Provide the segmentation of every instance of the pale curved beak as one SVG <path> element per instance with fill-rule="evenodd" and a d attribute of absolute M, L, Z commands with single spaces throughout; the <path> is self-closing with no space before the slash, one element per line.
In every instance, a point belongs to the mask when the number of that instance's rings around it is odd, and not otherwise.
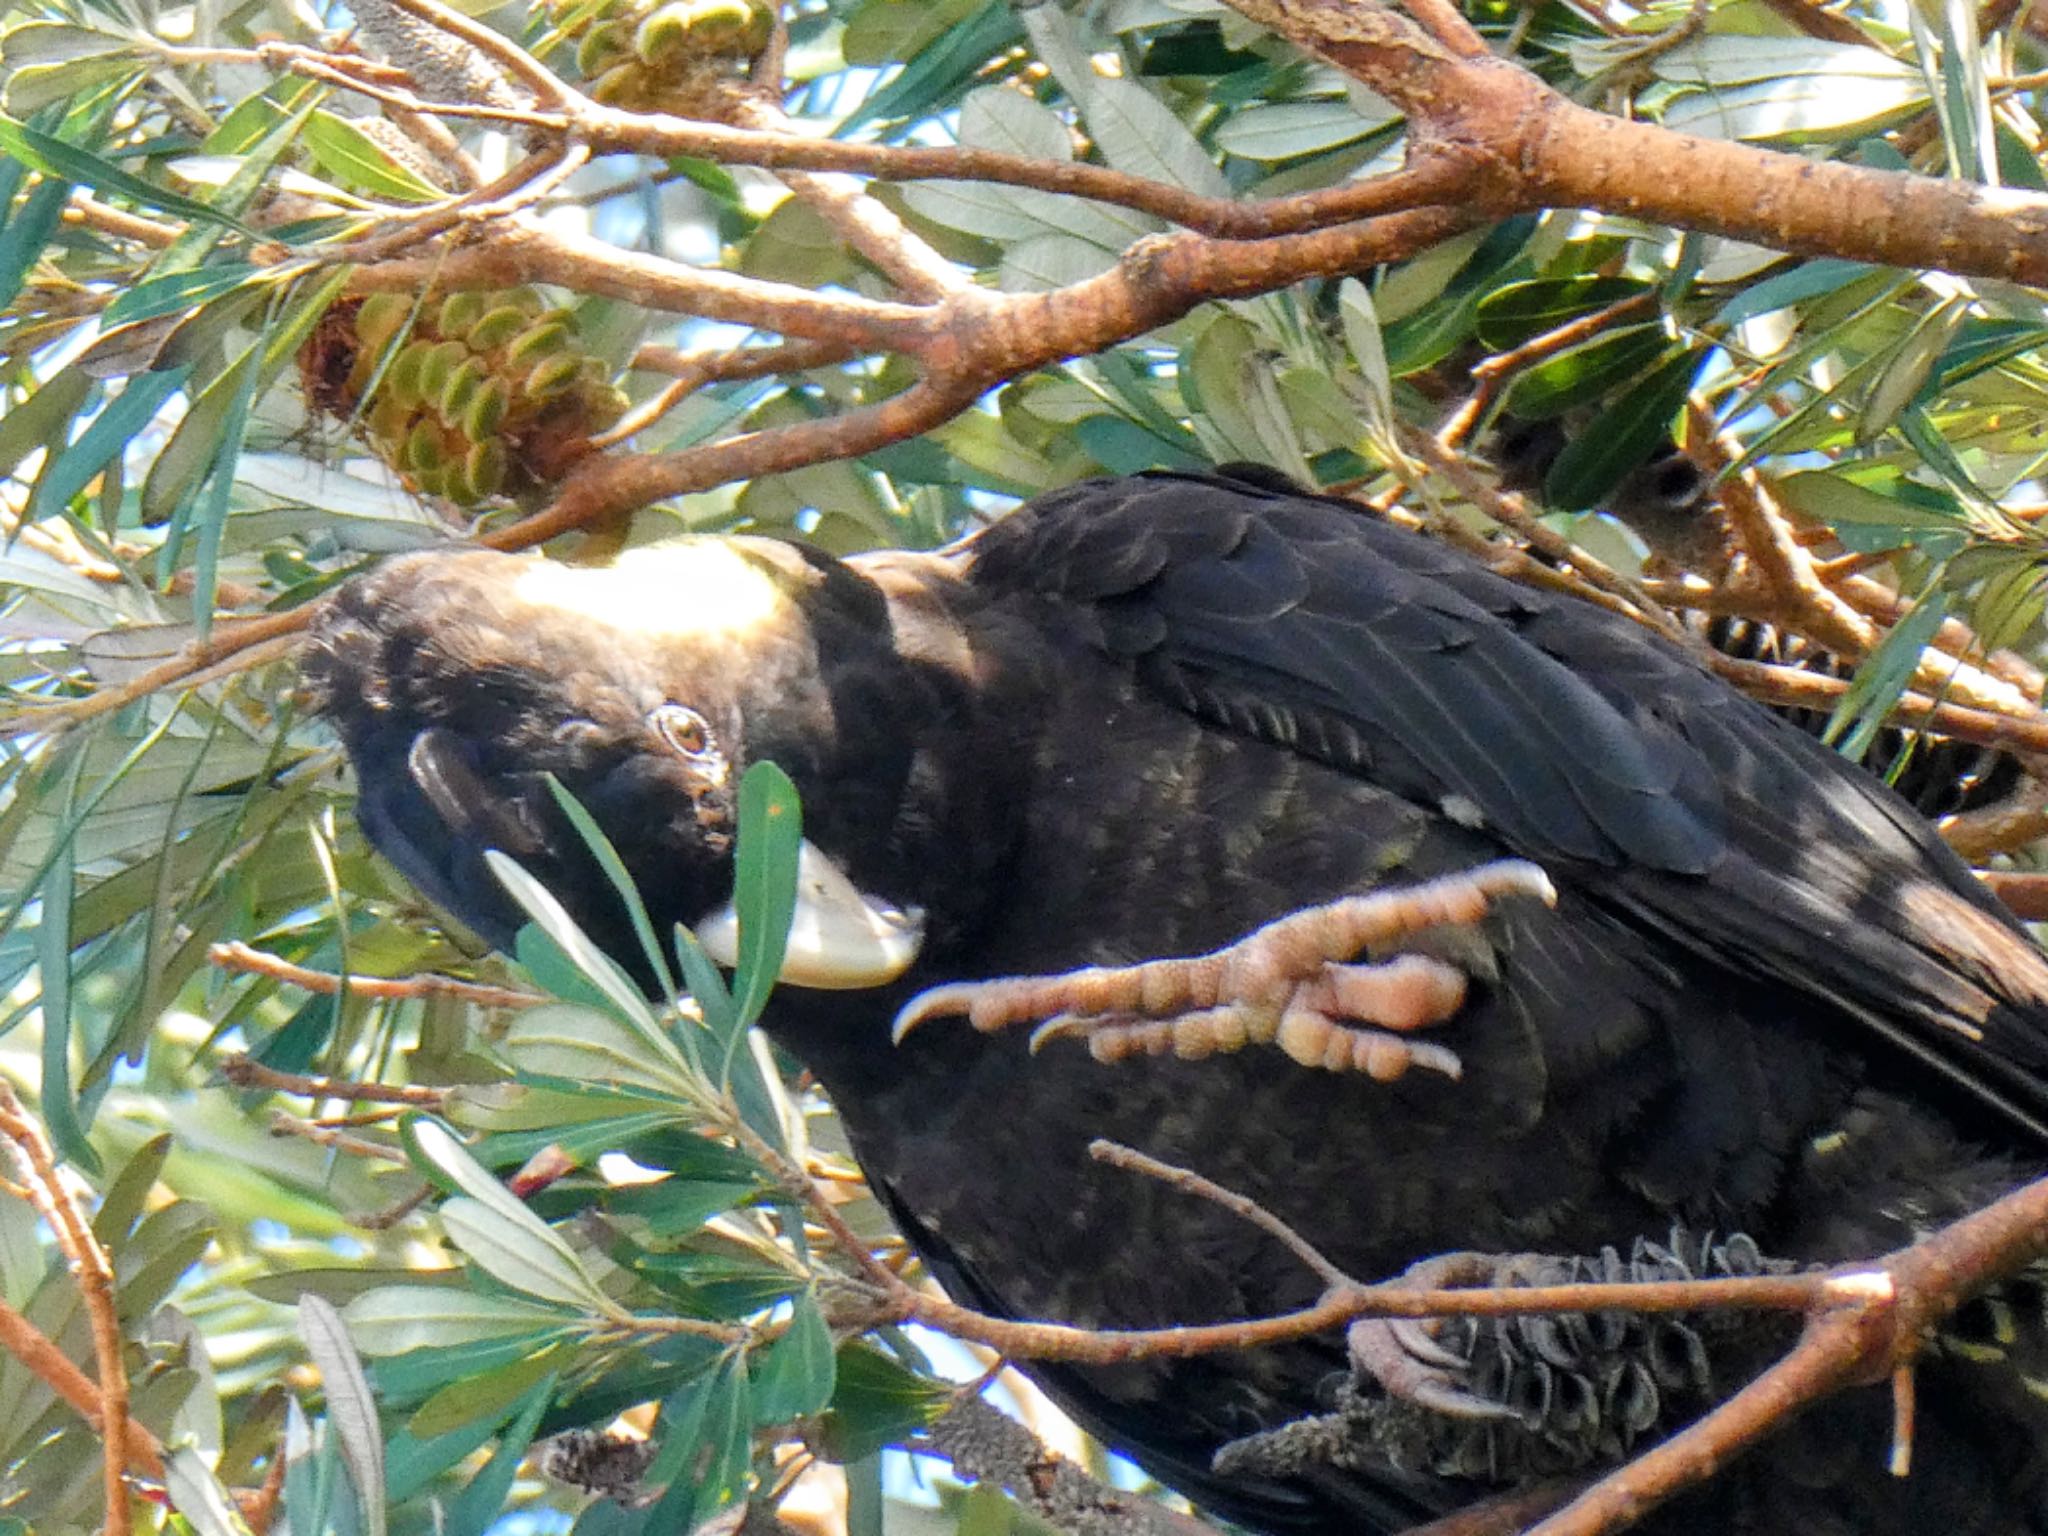
<path fill-rule="evenodd" d="M 778 980 L 795 986 L 828 990 L 850 990 L 882 986 L 900 976 L 917 957 L 923 938 L 923 914 L 862 893 L 830 858 L 806 838 L 800 850 L 795 911 Z M 700 922 L 693 931 L 709 958 L 729 968 L 737 964 L 739 923 L 737 911 L 730 902 Z"/>

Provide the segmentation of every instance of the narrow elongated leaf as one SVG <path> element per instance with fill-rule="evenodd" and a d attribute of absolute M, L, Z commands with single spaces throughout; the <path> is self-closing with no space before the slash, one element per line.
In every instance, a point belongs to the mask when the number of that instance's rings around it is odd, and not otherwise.
<path fill-rule="evenodd" d="M 238 1508 L 198 1449 L 184 1446 L 168 1456 L 165 1468 L 165 1491 L 173 1507 L 199 1536 L 251 1536 Z"/>
<path fill-rule="evenodd" d="M 545 780 L 551 794 L 605 874 L 626 909 L 652 973 L 671 997 L 676 988 L 650 919 L 625 864 L 602 827 L 552 773 Z"/>
<path fill-rule="evenodd" d="M 429 202 L 443 195 L 440 190 L 420 179 L 416 174 L 390 157 L 376 142 L 345 119 L 325 111 L 315 111 L 307 120 L 299 137 L 318 166 L 329 175 L 368 194 L 411 202 Z"/>
<path fill-rule="evenodd" d="M 382 1536 L 386 1526 L 383 1442 L 374 1396 L 340 1313 L 325 1299 L 311 1292 L 300 1297 L 297 1309 L 299 1334 L 324 1383 L 328 1422 L 339 1437 L 342 1458 L 355 1489 L 357 1504 L 370 1536 Z"/>
<path fill-rule="evenodd" d="M 27 515 L 31 521 L 63 511 L 113 459 L 120 455 L 185 381 L 188 370 L 181 368 L 166 372 L 132 375 L 118 396 L 105 406 L 73 443 L 61 452 L 51 455 L 34 488 Z"/>
<path fill-rule="evenodd" d="M 0 308 L 12 303 L 27 275 L 59 227 L 62 213 L 72 189 L 66 182 L 51 179 L 36 187 L 0 230 Z"/>
<path fill-rule="evenodd" d="M 304 268 L 296 264 L 280 268 L 260 268 L 246 262 L 220 261 L 201 267 L 159 273 L 143 279 L 117 296 L 102 316 L 103 329 L 172 314 L 182 314 L 248 284 L 269 283 Z"/>
<path fill-rule="evenodd" d="M 737 1009 L 734 1036 L 725 1043 L 730 1054 L 739 1032 L 754 1024 L 773 989 L 787 944 L 789 925 L 795 909 L 798 861 L 803 837 L 801 811 L 795 786 L 780 766 L 765 761 L 751 766 L 743 777 L 738 796 L 738 843 L 735 861 L 735 902 L 739 916 L 738 959 L 733 986 Z"/>
<path fill-rule="evenodd" d="M 89 1143 L 72 1082 L 70 1055 L 73 1039 L 72 1007 L 71 908 L 75 885 L 75 848 L 69 833 L 60 837 L 39 882 L 42 913 L 36 929 L 43 1023 L 41 1101 L 43 1119 L 57 1153 L 93 1175 L 100 1171 L 99 1158 Z M 81 819 L 75 805 L 85 755 L 79 752 L 68 767 L 59 808 L 61 822 L 74 829 Z"/>
<path fill-rule="evenodd" d="M 502 1512 L 520 1464 L 525 1458 L 542 1417 L 553 1400 L 556 1377 L 551 1375 L 533 1388 L 516 1418 L 506 1429 L 491 1458 L 450 1506 L 444 1528 L 445 1536 L 484 1536 Z"/>
<path fill-rule="evenodd" d="M 1932 593 L 1922 597 L 1862 664 L 1839 700 L 1827 726 L 1827 739 L 1838 741 L 1839 751 L 1859 761 L 1910 682 L 1923 651 L 1946 616 L 1948 604 L 1944 594 Z"/>
<path fill-rule="evenodd" d="M 526 1009 L 515 1017 L 503 1038 L 502 1049 L 521 1073 L 641 1090 L 685 1103 L 697 1103 L 701 1092 L 695 1072 L 664 1032 L 647 1033 L 612 1014 L 567 1003 L 549 1003 Z"/>
<path fill-rule="evenodd" d="M 536 1351 L 562 1336 L 565 1329 L 578 1321 L 576 1314 L 522 1299 L 479 1294 L 450 1286 L 387 1286 L 374 1289 L 348 1303 L 341 1311 L 359 1350 L 373 1357 L 397 1355 L 418 1350 L 441 1350 L 482 1340 L 525 1338 Z"/>
<path fill-rule="evenodd" d="M 640 992 L 618 965 L 583 932 L 559 901 L 509 856 L 496 849 L 486 850 L 485 860 L 502 885 L 545 935 L 551 940 L 622 1018 L 658 1034 L 659 1026 Z"/>
<path fill-rule="evenodd" d="M 445 1200 L 439 1213 L 448 1236 L 472 1261 L 502 1283 L 528 1295 L 593 1312 L 609 1311 L 609 1304 L 565 1242 L 523 1206 L 518 1217 L 463 1195 Z"/>
<path fill-rule="evenodd" d="M 1229 184 L 1201 144 L 1166 104 L 1134 81 L 1098 74 L 1077 36 L 1078 23 L 1070 14 L 1053 6 L 1034 6 L 1021 12 L 1022 23 L 1037 53 L 1079 107 L 1087 127 L 1108 163 L 1117 169 L 1213 197 L 1229 197 Z"/>
<path fill-rule="evenodd" d="M 678 1391 L 663 1404 L 661 1416 L 661 1447 L 645 1478 L 651 1486 L 667 1485 L 667 1491 L 655 1506 L 649 1525 L 658 1531 L 693 1530 L 745 1489 L 750 1456 L 749 1433 L 752 1421 L 746 1357 L 737 1353 L 726 1357 L 719 1368 Z"/>
<path fill-rule="evenodd" d="M 1705 361 L 1706 353 L 1680 350 L 1649 373 L 1638 387 L 1623 394 L 1569 441 L 1546 476 L 1543 499 L 1557 510 L 1576 511 L 1596 506 L 1661 445 L 1669 441 L 1673 420 L 1684 406 L 1693 382 Z"/>
<path fill-rule="evenodd" d="M 481 1419 L 487 1425 L 498 1424 L 515 1411 L 539 1381 L 550 1376 L 561 1363 L 565 1350 L 559 1346 L 477 1375 L 453 1379 L 417 1409 L 406 1423 L 406 1431 L 422 1442 L 449 1436 Z"/>
<path fill-rule="evenodd" d="M 46 175 L 91 187 L 191 221 L 218 225 L 257 241 L 263 237 L 240 220 L 221 213 L 209 205 L 149 183 L 93 153 L 29 125 L 0 116 L 0 150 Z"/>

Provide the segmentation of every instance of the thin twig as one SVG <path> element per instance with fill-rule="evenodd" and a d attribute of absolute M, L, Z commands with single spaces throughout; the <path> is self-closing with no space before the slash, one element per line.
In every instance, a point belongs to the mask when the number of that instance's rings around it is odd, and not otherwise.
<path fill-rule="evenodd" d="M 448 997 L 485 1008 L 522 1009 L 545 1000 L 541 994 L 426 973 L 393 978 L 338 974 L 305 968 L 236 940 L 211 945 L 207 957 L 210 964 L 223 969 L 264 976 L 319 995 L 351 995 L 390 1000 Z"/>
<path fill-rule="evenodd" d="M 1155 1179 L 1176 1190 L 1210 1202 L 1276 1238 L 1328 1286 L 1353 1285 L 1353 1279 L 1292 1228 L 1256 1202 L 1222 1186 L 1193 1171 L 1154 1159 L 1128 1146 L 1106 1139 L 1091 1141 L 1088 1151 L 1095 1160 Z"/>
<path fill-rule="evenodd" d="M 398 1148 L 322 1127 L 277 1110 L 269 1119 L 268 1128 L 272 1135 L 299 1138 L 347 1156 L 405 1166 L 410 1160 Z"/>

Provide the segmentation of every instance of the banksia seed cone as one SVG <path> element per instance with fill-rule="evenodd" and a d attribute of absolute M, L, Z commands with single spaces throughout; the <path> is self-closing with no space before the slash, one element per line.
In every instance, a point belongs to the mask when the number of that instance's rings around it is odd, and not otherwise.
<path fill-rule="evenodd" d="M 773 35 L 774 10 L 768 0 L 551 0 L 549 11 L 565 55 L 573 51 L 574 70 L 591 96 L 602 103 L 630 111 L 665 111 L 687 116 L 721 116 L 717 96 L 747 75 Z M 557 56 L 557 67 L 567 67 L 567 58 Z"/>
<path fill-rule="evenodd" d="M 526 288 L 487 293 L 462 291 L 416 307 L 410 294 L 381 294 L 335 305 L 301 350 L 301 369 L 310 403 L 331 414 L 356 420 L 375 453 L 417 491 L 467 507 L 489 498 L 549 485 L 582 453 L 585 440 L 617 422 L 627 403 L 602 361 L 579 348 L 573 317 Z"/>

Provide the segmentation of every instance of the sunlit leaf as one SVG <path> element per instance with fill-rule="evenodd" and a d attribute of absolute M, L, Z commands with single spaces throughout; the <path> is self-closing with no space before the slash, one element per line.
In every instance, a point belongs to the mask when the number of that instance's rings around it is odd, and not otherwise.
<path fill-rule="evenodd" d="M 447 1286 L 384 1286 L 368 1292 L 348 1304 L 341 1312 L 358 1349 L 370 1356 L 396 1355 L 418 1350 L 437 1350 L 475 1341 L 522 1339 L 535 1351 L 558 1339 L 566 1326 L 576 1321 L 574 1314 L 516 1298 L 483 1295 Z"/>

